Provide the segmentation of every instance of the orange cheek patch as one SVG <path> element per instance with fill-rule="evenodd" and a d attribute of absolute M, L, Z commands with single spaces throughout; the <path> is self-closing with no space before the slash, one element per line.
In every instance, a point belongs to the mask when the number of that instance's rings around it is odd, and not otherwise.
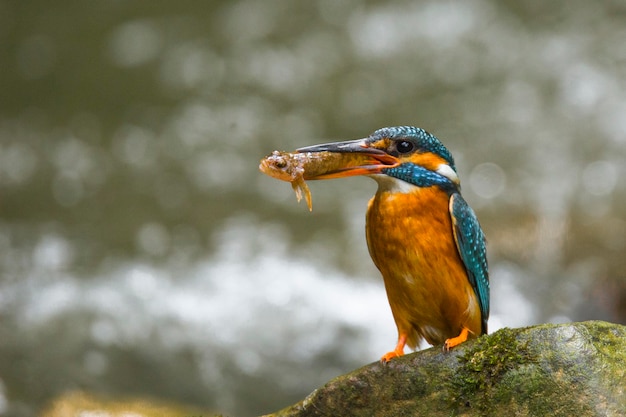
<path fill-rule="evenodd" d="M 391 142 L 388 138 L 384 138 L 378 141 L 374 142 L 372 142 L 369 146 L 370 148 L 374 148 L 383 150 L 388 149 L 391 144 Z"/>
<path fill-rule="evenodd" d="M 447 161 L 439 156 L 429 152 L 427 153 L 417 153 L 413 154 L 407 159 L 414 164 L 419 165 L 425 168 L 430 170 L 435 171 L 442 165 L 449 165 Z"/>

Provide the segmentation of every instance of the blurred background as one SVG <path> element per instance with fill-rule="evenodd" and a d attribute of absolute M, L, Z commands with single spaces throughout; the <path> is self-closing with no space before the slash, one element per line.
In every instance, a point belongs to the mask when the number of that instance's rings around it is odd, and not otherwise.
<path fill-rule="evenodd" d="M 396 333 L 379 274 L 368 256 L 364 235 L 364 210 L 377 185 L 367 177 L 312 183 L 313 213 L 296 200 L 290 186 L 258 173 L 258 160 L 275 149 L 286 150 L 326 141 L 359 138 L 382 126 L 417 125 L 437 135 L 454 154 L 466 198 L 477 212 L 488 238 L 493 301 L 490 329 L 593 319 L 626 324 L 626 3 L 618 0 L 545 2 L 538 0 L 403 1 L 331 0 L 149 1 L 4 1 L 0 8 L 0 414 L 31 417 L 60 393 L 78 389 L 115 397 L 158 398 L 243 417 L 275 411 L 298 400 L 329 379 L 378 359 L 395 345 Z"/>

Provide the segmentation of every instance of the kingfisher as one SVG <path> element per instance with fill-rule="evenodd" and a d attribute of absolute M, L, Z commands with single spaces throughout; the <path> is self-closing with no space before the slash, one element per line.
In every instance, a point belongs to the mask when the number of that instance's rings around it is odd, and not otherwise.
<path fill-rule="evenodd" d="M 311 179 L 324 179 L 363 175 L 373 178 L 378 184 L 378 190 L 368 205 L 366 217 L 366 237 L 370 256 L 382 275 L 388 299 L 398 333 L 397 343 L 394 349 L 382 356 L 381 361 L 385 363 L 404 354 L 405 345 L 415 350 L 423 339 L 432 345 L 442 345 L 446 351 L 470 339 L 487 333 L 490 295 L 485 236 L 474 212 L 462 196 L 460 182 L 452 155 L 439 139 L 422 128 L 410 126 L 380 128 L 366 138 L 321 144 L 300 148 L 296 152 L 320 152 L 357 153 L 368 157 L 366 165 L 344 167 Z"/>

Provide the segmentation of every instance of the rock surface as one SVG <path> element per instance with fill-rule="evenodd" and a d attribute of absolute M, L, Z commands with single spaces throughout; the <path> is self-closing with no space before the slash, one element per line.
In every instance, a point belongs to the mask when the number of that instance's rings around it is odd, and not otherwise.
<path fill-rule="evenodd" d="M 277 417 L 348 416 L 574 416 L 626 416 L 626 326 L 595 321 L 557 325 L 545 325 L 516 329 L 505 329 L 463 344 L 447 354 L 437 347 L 392 360 L 389 364 L 374 363 L 335 379 L 315 391 L 302 401 L 272 415 Z"/>

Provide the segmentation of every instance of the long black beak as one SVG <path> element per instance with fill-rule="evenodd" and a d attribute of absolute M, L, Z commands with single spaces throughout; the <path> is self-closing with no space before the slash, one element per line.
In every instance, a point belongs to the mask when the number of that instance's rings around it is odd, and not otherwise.
<path fill-rule="evenodd" d="M 322 152 L 327 151 L 327 152 L 350 153 L 378 153 L 383 152 L 377 149 L 368 147 L 365 139 L 358 139 L 354 140 L 327 143 L 309 146 L 297 149 L 297 152 L 301 153 L 310 152 Z"/>
<path fill-rule="evenodd" d="M 365 154 L 372 157 L 377 160 L 386 165 L 393 165 L 398 162 L 396 158 L 388 154 L 383 150 L 372 147 L 370 147 L 366 139 L 357 139 L 347 141 L 333 142 L 303 147 L 296 150 L 298 153 L 317 152 L 351 153 Z"/>
<path fill-rule="evenodd" d="M 305 176 L 306 179 L 326 179 L 337 178 L 360 175 L 368 175 L 380 173 L 383 169 L 398 165 L 398 159 L 388 154 L 384 150 L 369 146 L 367 139 L 359 139 L 321 144 L 304 147 L 297 149 L 297 153 L 313 153 L 326 152 L 345 155 L 342 159 L 333 158 L 326 158 L 324 163 L 317 165 L 317 171 L 310 169 Z"/>

